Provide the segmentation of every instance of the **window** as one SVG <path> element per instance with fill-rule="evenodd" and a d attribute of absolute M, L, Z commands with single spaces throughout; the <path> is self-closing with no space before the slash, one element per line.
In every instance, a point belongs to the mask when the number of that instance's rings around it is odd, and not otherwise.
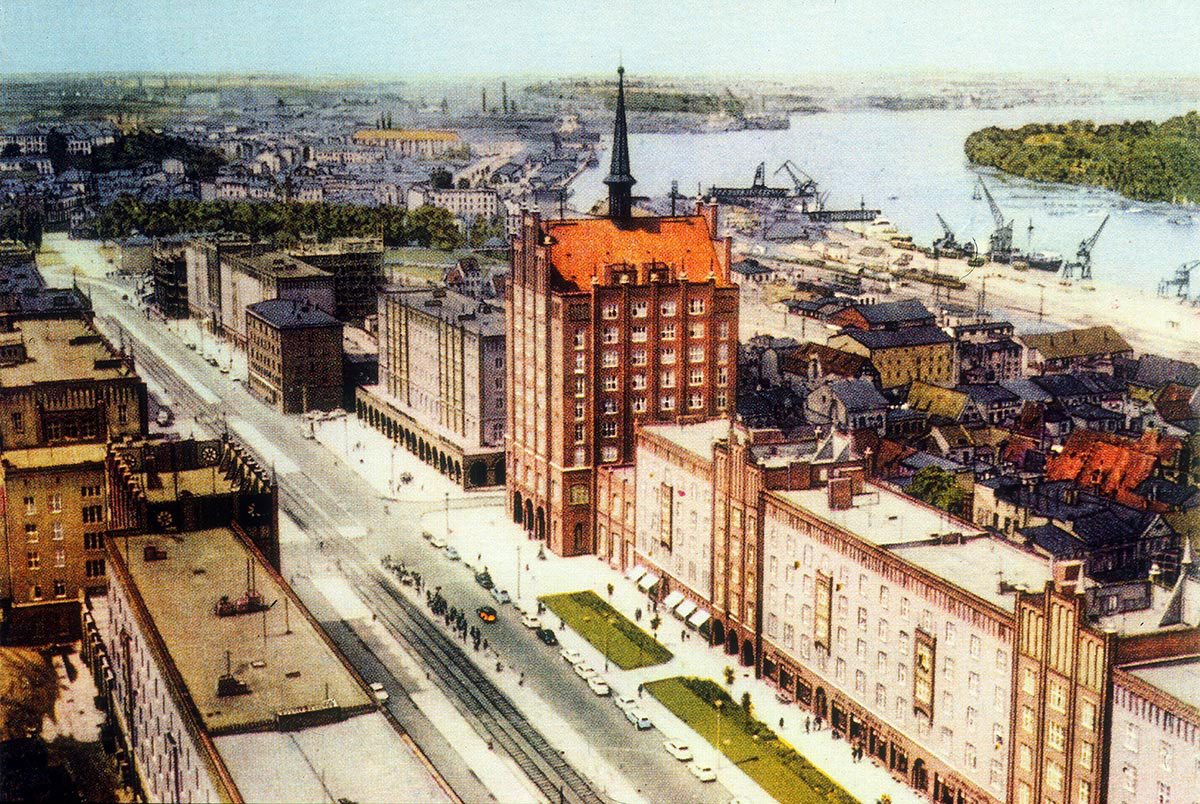
<path fill-rule="evenodd" d="M 1065 746 L 1065 729 L 1063 725 L 1053 722 L 1049 722 L 1047 732 L 1047 745 L 1051 748 L 1057 751 L 1063 751 Z"/>
<path fill-rule="evenodd" d="M 619 329 L 616 327 L 606 327 L 604 331 L 604 344 L 615 344 L 619 342 Z"/>
<path fill-rule="evenodd" d="M 1082 769 L 1090 771 L 1093 768 L 1094 756 L 1094 745 L 1086 741 L 1080 741 L 1079 746 L 1079 764 Z"/>
<path fill-rule="evenodd" d="M 661 338 L 664 340 L 674 340 L 676 336 L 676 325 L 673 323 L 663 323 L 661 330 Z"/>
<path fill-rule="evenodd" d="M 1079 709 L 1080 713 L 1079 720 L 1079 724 L 1082 729 L 1093 731 L 1095 730 L 1096 708 L 1094 703 L 1087 701 L 1081 701 Z"/>
<path fill-rule="evenodd" d="M 602 462 L 613 462 L 617 460 L 618 452 L 616 447 L 608 446 L 602 449 L 601 458 Z"/>
<path fill-rule="evenodd" d="M 118 423 L 123 424 L 127 422 L 127 405 L 123 404 L 119 404 L 117 407 L 117 417 Z"/>
<path fill-rule="evenodd" d="M 572 505 L 586 505 L 589 501 L 589 491 L 588 486 L 581 484 L 571 486 L 570 493 L 570 500 Z"/>
<path fill-rule="evenodd" d="M 942 705 L 943 710 L 941 713 L 942 717 L 953 718 L 954 714 L 954 697 L 950 691 L 944 691 Z"/>
<path fill-rule="evenodd" d="M 601 429 L 601 433 L 602 437 L 615 437 L 617 434 L 617 426 L 615 422 L 610 421 L 602 422 Z"/>
<path fill-rule="evenodd" d="M 728 383 L 728 369 L 724 367 L 717 368 L 717 386 L 726 386 Z"/>
<path fill-rule="evenodd" d="M 646 410 L 646 401 L 644 397 L 635 397 L 632 402 L 631 409 L 633 413 L 644 413 Z"/>
<path fill-rule="evenodd" d="M 66 561 L 66 552 L 64 548 L 58 548 L 55 552 L 55 560 L 54 567 L 65 567 Z"/>
<path fill-rule="evenodd" d="M 876 684 L 875 691 L 875 706 L 880 709 L 886 708 L 887 694 L 886 685 L 881 684 Z"/>
<path fill-rule="evenodd" d="M 647 327 L 643 325 L 644 326 L 634 326 L 631 330 L 631 341 L 636 342 L 647 342 Z"/>
<path fill-rule="evenodd" d="M 698 298 L 691 298 L 689 301 L 688 310 L 690 315 L 700 315 L 704 314 L 706 306 L 704 299 Z"/>
<path fill-rule="evenodd" d="M 11 417 L 13 430 L 17 433 L 22 433 L 24 430 L 23 414 L 20 412 L 14 412 Z"/>
<path fill-rule="evenodd" d="M 1048 762 L 1046 766 L 1046 771 L 1045 776 L 1047 787 L 1053 791 L 1061 791 L 1063 783 L 1063 766 L 1056 762 Z"/>
<path fill-rule="evenodd" d="M 84 533 L 84 548 L 88 550 L 96 550 L 103 549 L 103 533 Z"/>
<path fill-rule="evenodd" d="M 862 639 L 858 639 L 856 643 L 856 658 L 862 661 L 866 661 L 867 651 L 867 645 L 866 641 Z"/>
<path fill-rule="evenodd" d="M 661 303 L 660 310 L 661 317 L 671 317 L 676 315 L 677 307 L 675 300 L 666 300 Z"/>
<path fill-rule="evenodd" d="M 616 319 L 619 315 L 619 305 L 615 303 L 606 303 L 602 309 L 602 318 L 607 319 Z"/>
<path fill-rule="evenodd" d="M 585 378 L 577 376 L 575 386 L 575 397 L 584 397 L 586 394 L 587 383 Z"/>
<path fill-rule="evenodd" d="M 953 642 L 956 632 L 956 626 L 954 622 L 947 621 L 945 625 L 945 639 L 949 642 Z"/>
<path fill-rule="evenodd" d="M 1026 705 L 1022 707 L 1021 722 L 1023 732 L 1032 734 L 1035 730 L 1035 713 L 1032 707 Z"/>
<path fill-rule="evenodd" d="M 970 743 L 966 743 L 964 747 L 964 762 L 967 767 L 973 769 L 977 768 L 977 753 L 974 745 Z"/>
<path fill-rule="evenodd" d="M 1023 673 L 1022 681 L 1023 691 L 1028 695 L 1037 695 L 1037 674 L 1035 670 L 1029 667 L 1025 667 Z"/>
<path fill-rule="evenodd" d="M 980 677 L 978 673 L 972 671 L 968 673 L 968 678 L 967 687 L 969 692 L 973 695 L 978 695 L 980 688 Z"/>
<path fill-rule="evenodd" d="M 35 543 L 39 541 L 39 537 L 37 525 L 33 523 L 27 523 L 25 526 L 25 530 L 27 541 L 31 543 Z"/>
<path fill-rule="evenodd" d="M 581 419 L 585 418 L 585 407 L 583 402 L 576 401 L 574 405 L 574 417 L 577 419 Z"/>
<path fill-rule="evenodd" d="M 617 413 L 618 409 L 616 400 L 610 398 L 603 400 L 603 413 L 609 415 Z"/>
<path fill-rule="evenodd" d="M 910 604 L 908 598 L 902 596 L 900 606 L 900 614 L 902 618 L 906 618 L 909 614 Z"/>
<path fill-rule="evenodd" d="M 1134 723 L 1127 723 L 1125 736 L 1123 745 L 1125 749 L 1135 753 L 1139 751 L 1139 746 L 1140 730 Z"/>
<path fill-rule="evenodd" d="M 575 424 L 574 429 L 574 441 L 577 443 L 583 443 L 585 439 L 585 428 L 583 424 Z"/>
<path fill-rule="evenodd" d="M 607 368 L 617 367 L 619 364 L 619 353 L 615 350 L 605 350 L 602 357 L 602 365 Z"/>
<path fill-rule="evenodd" d="M 704 347 L 700 345 L 692 345 L 688 351 L 688 360 L 692 363 L 702 363 L 705 359 Z"/>
<path fill-rule="evenodd" d="M 1171 804 L 1171 790 L 1169 785 L 1163 781 L 1157 781 L 1157 804 Z"/>
<path fill-rule="evenodd" d="M 1161 770 L 1170 773 L 1174 771 L 1173 752 L 1173 747 L 1166 741 L 1161 741 L 1159 754 Z"/>
<path fill-rule="evenodd" d="M 66 584 L 61 580 L 55 580 L 53 583 L 54 596 L 57 598 L 62 598 L 66 597 Z"/>
<path fill-rule="evenodd" d="M 998 649 L 996 655 L 996 668 L 1003 669 L 1008 666 L 1008 660 L 1006 651 L 1002 649 Z"/>
<path fill-rule="evenodd" d="M 867 609 L 864 607 L 858 607 L 857 622 L 860 631 L 866 631 L 868 626 L 868 620 Z"/>
<path fill-rule="evenodd" d="M 673 370 L 663 370 L 660 374 L 660 387 L 665 388 L 673 388 L 675 385 L 675 374 Z"/>
<path fill-rule="evenodd" d="M 583 374 L 586 369 L 586 354 L 583 352 L 579 352 L 575 354 L 574 369 L 575 373 Z"/>
<path fill-rule="evenodd" d="M 57 521 L 52 523 L 52 538 L 56 541 L 62 541 L 64 537 L 64 530 L 62 522 Z"/>
<path fill-rule="evenodd" d="M 717 409 L 722 410 L 726 408 L 727 404 L 727 394 L 724 392 L 718 392 L 715 397 L 715 401 Z"/>
<path fill-rule="evenodd" d="M 37 511 L 35 499 L 33 496 L 26 496 L 24 499 L 25 515 L 30 516 L 35 515 Z"/>
<path fill-rule="evenodd" d="M 866 690 L 866 676 L 864 672 L 857 669 L 855 679 L 855 691 L 863 694 Z"/>
<path fill-rule="evenodd" d="M 718 329 L 718 337 L 721 339 L 726 339 L 729 337 L 730 327 L 728 322 L 720 322 Z"/>
<path fill-rule="evenodd" d="M 587 462 L 587 453 L 585 447 L 577 447 L 574 452 L 574 465 L 579 466 L 585 465 Z"/>
<path fill-rule="evenodd" d="M 648 303 L 645 301 L 635 301 L 631 303 L 631 317 L 636 318 L 643 318 L 647 316 L 648 312 Z"/>
<path fill-rule="evenodd" d="M 55 493 L 50 496 L 49 506 L 51 513 L 62 513 L 62 497 L 60 493 Z"/>
<path fill-rule="evenodd" d="M 603 379 L 603 388 L 605 391 L 612 392 L 619 390 L 619 379 L 618 375 L 606 375 Z"/>
<path fill-rule="evenodd" d="M 660 352 L 660 363 L 666 365 L 670 365 L 675 363 L 676 357 L 675 349 L 672 347 L 663 347 Z"/>
<path fill-rule="evenodd" d="M 38 551 L 28 551 L 27 556 L 28 568 L 31 570 L 36 570 L 40 569 L 40 557 Z"/>
<path fill-rule="evenodd" d="M 728 344 L 722 342 L 717 349 L 717 359 L 719 363 L 727 363 L 729 358 L 729 351 Z"/>
<path fill-rule="evenodd" d="M 697 392 L 689 393 L 688 400 L 688 406 L 690 410 L 699 410 L 703 408 L 703 394 Z"/>
<path fill-rule="evenodd" d="M 876 666 L 877 672 L 881 677 L 886 675 L 887 667 L 887 653 L 880 651 L 877 654 L 877 659 Z"/>
<path fill-rule="evenodd" d="M 949 657 L 945 657 L 943 665 L 943 677 L 946 682 L 952 682 L 955 669 L 955 663 L 953 659 Z"/>
<path fill-rule="evenodd" d="M 631 351 L 631 359 L 634 366 L 643 366 L 647 364 L 647 351 L 643 348 L 637 348 Z"/>
<path fill-rule="evenodd" d="M 644 390 L 647 386 L 645 374 L 635 374 L 631 376 L 631 387 L 635 390 Z"/>
<path fill-rule="evenodd" d="M 888 621 L 881 619 L 878 624 L 877 637 L 881 644 L 887 644 L 889 633 Z"/>
<path fill-rule="evenodd" d="M 1031 771 L 1033 766 L 1033 751 L 1029 745 L 1023 743 L 1018 746 L 1018 762 L 1021 769 L 1027 771 Z"/>
<path fill-rule="evenodd" d="M 968 706 L 966 710 L 965 720 L 968 727 L 973 727 L 976 722 L 978 711 L 973 707 Z"/>
<path fill-rule="evenodd" d="M 979 658 L 981 654 L 981 640 L 979 636 L 975 634 L 971 634 L 969 640 L 969 653 L 972 658 Z"/>
<path fill-rule="evenodd" d="M 844 659 L 838 658 L 835 664 L 835 678 L 839 681 L 845 681 L 846 675 L 846 663 Z"/>
<path fill-rule="evenodd" d="M 101 492 L 101 485 L 90 485 L 81 487 L 81 496 L 84 497 L 100 496 Z"/>
<path fill-rule="evenodd" d="M 907 665 L 900 663 L 897 667 L 896 679 L 898 683 L 906 683 L 908 679 L 908 670 Z"/>
<path fill-rule="evenodd" d="M 1066 691 L 1065 687 L 1062 683 L 1055 681 L 1051 681 L 1049 685 L 1048 700 L 1048 705 L 1057 712 L 1065 712 L 1066 702 Z"/>
<path fill-rule="evenodd" d="M 660 398 L 660 410 L 665 411 L 673 411 L 675 408 L 675 396 L 664 396 Z"/>
<path fill-rule="evenodd" d="M 1032 790 L 1029 784 L 1025 782 L 1019 782 L 1018 784 L 1016 800 L 1016 804 L 1031 804 L 1032 800 Z"/>
<path fill-rule="evenodd" d="M 705 331 L 705 325 L 701 322 L 690 322 L 688 328 L 689 337 L 695 339 L 700 339 L 704 337 Z"/>
<path fill-rule="evenodd" d="M 1127 764 L 1122 767 L 1122 786 L 1125 791 L 1132 794 L 1136 792 L 1137 782 L 1137 771 L 1135 766 Z"/>
<path fill-rule="evenodd" d="M 843 627 L 838 627 L 836 633 L 836 643 L 839 648 L 845 648 L 847 641 L 847 630 Z"/>
<path fill-rule="evenodd" d="M 103 577 L 105 574 L 105 560 L 102 558 L 89 560 L 85 563 L 85 574 L 89 577 Z"/>
<path fill-rule="evenodd" d="M 689 384 L 694 386 L 699 385 L 703 385 L 704 381 L 704 374 L 703 369 L 695 368 L 690 370 L 689 375 Z"/>
<path fill-rule="evenodd" d="M 30 595 L 31 599 L 36 601 L 42 599 L 43 595 L 41 586 L 39 584 L 35 584 L 31 586 Z"/>

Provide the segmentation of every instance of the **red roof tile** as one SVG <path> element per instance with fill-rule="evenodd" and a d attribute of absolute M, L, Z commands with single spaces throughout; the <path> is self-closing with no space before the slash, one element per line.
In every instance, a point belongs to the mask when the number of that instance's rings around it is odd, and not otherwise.
<path fill-rule="evenodd" d="M 1149 502 L 1132 491 L 1151 475 L 1160 461 L 1172 459 L 1180 444 L 1178 439 L 1159 435 L 1153 431 L 1148 431 L 1136 442 L 1116 435 L 1088 430 L 1078 430 L 1071 434 L 1060 453 L 1049 457 L 1046 468 L 1047 481 L 1069 480 L 1126 505 L 1145 509 Z"/>

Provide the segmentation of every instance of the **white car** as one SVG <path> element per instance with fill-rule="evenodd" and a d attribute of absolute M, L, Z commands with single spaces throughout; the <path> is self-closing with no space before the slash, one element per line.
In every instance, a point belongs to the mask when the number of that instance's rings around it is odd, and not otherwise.
<path fill-rule="evenodd" d="M 429 540 L 430 543 L 434 548 L 439 549 L 446 547 L 446 541 L 440 537 L 436 536 L 432 536 Z"/>
<path fill-rule="evenodd" d="M 663 744 L 668 753 L 678 760 L 685 762 L 692 760 L 694 756 L 692 751 L 687 743 L 681 740 L 675 739 L 664 741 Z"/>
<path fill-rule="evenodd" d="M 593 675 L 588 681 L 588 685 L 592 692 L 598 696 L 605 696 L 610 694 L 611 690 L 608 684 L 604 679 L 597 675 Z"/>
<path fill-rule="evenodd" d="M 618 695 L 614 697 L 614 702 L 619 710 L 625 712 L 631 708 L 635 707 L 637 703 L 637 699 L 627 695 Z"/>
<path fill-rule="evenodd" d="M 502 605 L 511 602 L 511 597 L 507 591 L 498 587 L 493 587 L 490 591 L 491 595 L 496 601 L 498 603 Z"/>
<path fill-rule="evenodd" d="M 526 628 L 534 630 L 541 628 L 542 624 L 538 616 L 530 614 L 525 614 L 521 619 L 521 624 Z"/>
<path fill-rule="evenodd" d="M 689 770 L 696 778 L 703 782 L 715 782 L 717 777 L 715 770 L 710 764 L 697 760 L 690 763 Z"/>
<path fill-rule="evenodd" d="M 452 561 L 456 561 L 460 560 L 460 555 L 456 549 L 450 545 L 445 548 L 445 554 L 448 559 Z"/>
<path fill-rule="evenodd" d="M 379 682 L 371 682 L 370 687 L 376 699 L 381 703 L 386 702 L 390 697 L 388 692 L 384 689 L 384 685 Z"/>
<path fill-rule="evenodd" d="M 626 718 L 640 730 L 646 730 L 652 728 L 653 725 L 648 716 L 635 706 L 625 710 Z"/>
<path fill-rule="evenodd" d="M 574 672 L 581 678 L 588 679 L 595 675 L 597 671 L 585 662 L 581 662 L 574 665 Z"/>
<path fill-rule="evenodd" d="M 560 657 L 569 664 L 574 666 L 582 662 L 583 658 L 582 654 L 577 650 L 565 648 L 560 651 Z"/>

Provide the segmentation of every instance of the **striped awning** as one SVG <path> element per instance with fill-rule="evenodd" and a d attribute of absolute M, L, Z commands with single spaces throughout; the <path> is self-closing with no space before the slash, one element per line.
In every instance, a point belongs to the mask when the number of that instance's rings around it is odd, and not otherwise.
<path fill-rule="evenodd" d="M 659 582 L 659 578 L 655 573 L 647 572 L 638 582 L 638 588 L 644 592 L 648 591 L 652 588 Z"/>
<path fill-rule="evenodd" d="M 710 618 L 710 613 L 702 609 L 697 611 L 687 620 L 687 624 L 692 627 L 698 628 L 704 625 Z"/>
<path fill-rule="evenodd" d="M 674 611 L 676 617 L 682 620 L 684 620 L 698 608 L 696 604 L 690 600 L 684 600 Z"/>
<path fill-rule="evenodd" d="M 664 601 L 664 606 L 669 609 L 673 609 L 677 606 L 684 600 L 684 594 L 677 590 L 670 593 Z"/>

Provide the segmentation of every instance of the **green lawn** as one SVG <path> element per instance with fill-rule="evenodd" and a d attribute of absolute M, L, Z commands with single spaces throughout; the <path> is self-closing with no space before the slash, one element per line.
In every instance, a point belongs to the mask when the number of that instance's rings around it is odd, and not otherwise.
<path fill-rule="evenodd" d="M 712 744 L 717 744 L 718 716 L 714 701 L 722 701 L 720 720 L 720 751 L 782 804 L 858 804 L 857 800 L 804 758 L 766 726 L 752 717 L 717 684 L 711 680 L 685 677 L 673 677 L 645 683 L 645 688 L 668 709 Z"/>
<path fill-rule="evenodd" d="M 674 654 L 613 608 L 592 591 L 584 591 L 544 596 L 538 599 L 601 652 L 606 652 L 610 661 L 625 670 L 655 665 L 668 661 Z"/>

